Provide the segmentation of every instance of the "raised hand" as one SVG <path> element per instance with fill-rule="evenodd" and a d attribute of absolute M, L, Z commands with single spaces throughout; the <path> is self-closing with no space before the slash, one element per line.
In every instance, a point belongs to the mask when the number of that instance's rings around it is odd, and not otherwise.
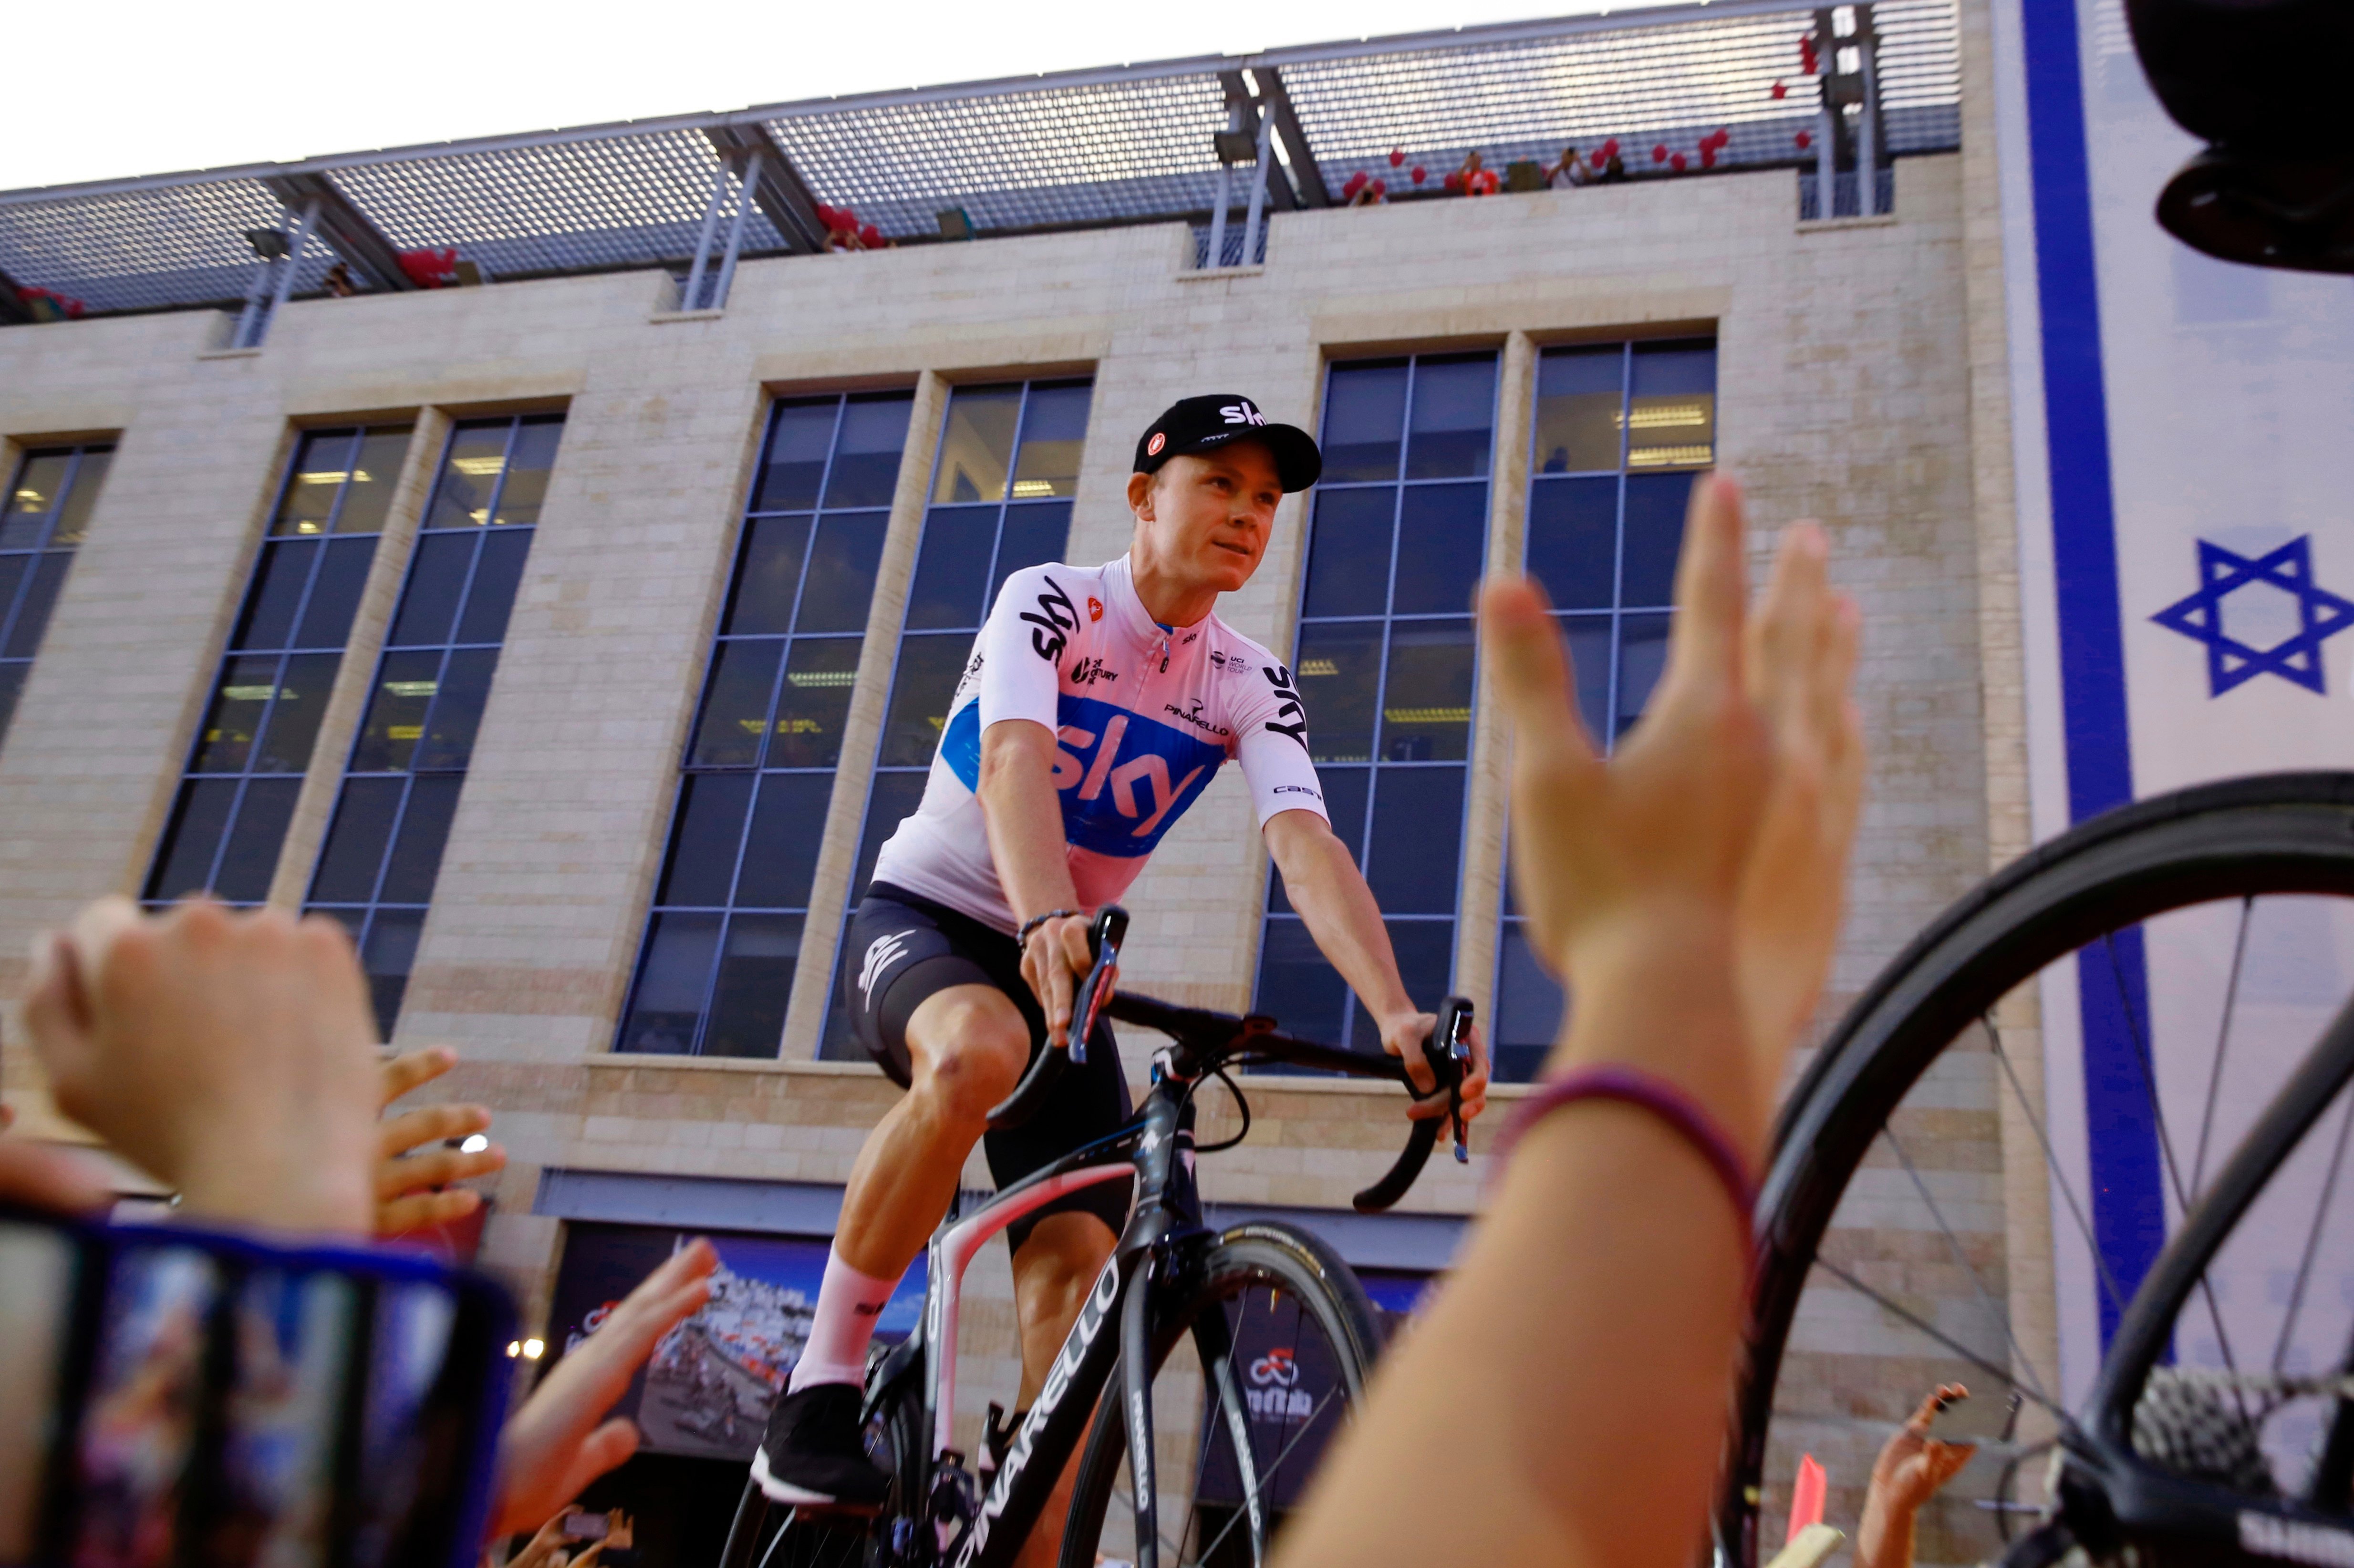
<path fill-rule="evenodd" d="M 1913 1568 L 1915 1514 L 1976 1456 L 1976 1445 L 1947 1443 L 1928 1436 L 1931 1423 L 1941 1408 L 1969 1396 L 1965 1385 L 1951 1383 L 1941 1385 L 1924 1400 L 1905 1425 L 1885 1443 L 1875 1462 L 1857 1536 L 1856 1568 Z"/>
<path fill-rule="evenodd" d="M 376 1173 L 376 1234 L 393 1235 L 455 1220 L 480 1208 L 481 1194 L 450 1184 L 500 1171 L 505 1165 L 505 1150 L 494 1144 L 474 1153 L 440 1146 L 422 1154 L 411 1151 L 487 1130 L 492 1119 L 489 1108 L 479 1105 L 448 1104 L 415 1108 L 382 1122 Z M 387 1109 L 395 1100 L 449 1072 L 458 1060 L 455 1052 L 441 1045 L 402 1054 L 382 1064 L 381 1103 Z"/>

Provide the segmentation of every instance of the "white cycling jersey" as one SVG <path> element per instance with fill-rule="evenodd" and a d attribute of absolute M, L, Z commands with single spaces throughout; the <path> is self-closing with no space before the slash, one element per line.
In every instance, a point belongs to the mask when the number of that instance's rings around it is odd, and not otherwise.
<path fill-rule="evenodd" d="M 1012 934 L 1018 927 L 993 863 L 977 789 L 982 731 L 1002 719 L 1029 719 L 1055 732 L 1059 745 L 1055 767 L 1070 869 L 1080 903 L 1090 910 L 1121 896 L 1162 837 L 1229 758 L 1240 760 L 1261 823 L 1287 809 L 1327 814 L 1307 745 L 1305 715 L 1291 672 L 1265 650 L 1211 614 L 1193 626 L 1167 630 L 1154 622 L 1136 594 L 1126 556 L 1096 568 L 1049 563 L 1008 577 L 976 641 L 953 699 L 919 805 L 881 848 L 874 876 Z"/>

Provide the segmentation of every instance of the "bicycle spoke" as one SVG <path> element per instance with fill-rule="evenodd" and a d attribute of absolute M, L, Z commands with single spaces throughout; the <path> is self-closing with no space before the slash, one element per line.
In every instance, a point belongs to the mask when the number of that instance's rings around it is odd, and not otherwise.
<path fill-rule="evenodd" d="M 2043 1393 L 2042 1382 L 2012 1330 L 2008 1308 L 1996 1305 L 1978 1271 L 1911 1158 L 1897 1139 L 1892 1127 L 1883 1125 L 1880 1133 L 1896 1155 L 1930 1213 L 1955 1259 L 1963 1267 L 1980 1303 L 1999 1324 L 2019 1366 L 2026 1372 L 2030 1383 L 2038 1393 Z"/>
<path fill-rule="evenodd" d="M 1965 1361 L 2049 1411 L 2067 1428 L 2075 1425 L 2068 1412 L 2038 1391 L 2021 1385 L 2010 1372 L 1967 1347 L 1819 1254 L 1815 1265 Z"/>
<path fill-rule="evenodd" d="M 2232 1020 L 2235 1010 L 2236 993 L 2242 971 L 2253 900 L 2253 895 L 2243 899 L 2223 1006 L 2189 1188 L 2194 1194 L 2200 1190 Z"/>
<path fill-rule="evenodd" d="M 2099 1247 L 2085 1213 L 2058 1160 L 2039 1111 L 2031 1104 L 1990 1014 L 1983 1014 L 1980 1020 L 1992 1049 L 2041 1149 L 2050 1180 L 2058 1186 L 2094 1263 L 2099 1280 L 2114 1308 L 2122 1316 L 2126 1302 Z"/>
<path fill-rule="evenodd" d="M 2348 1147 L 2349 1130 L 2354 1132 L 2354 1097 L 2349 1097 L 2347 1110 L 2335 1145 L 2323 1190 L 2296 1276 L 2285 1315 L 2270 1363 L 2275 1378 L 2283 1372 L 2285 1358 L 2302 1304 L 2323 1230 Z"/>
<path fill-rule="evenodd" d="M 1318 1403 L 1298 1432 L 1285 1446 L 1265 1473 L 1267 1478 L 1274 1476 L 1298 1445 L 1315 1425 L 1322 1414 L 1341 1391 L 1337 1385 Z M 1238 1510 L 1196 1561 L 1206 1563 L 1212 1560 L 1216 1549 L 1246 1516 Z"/>

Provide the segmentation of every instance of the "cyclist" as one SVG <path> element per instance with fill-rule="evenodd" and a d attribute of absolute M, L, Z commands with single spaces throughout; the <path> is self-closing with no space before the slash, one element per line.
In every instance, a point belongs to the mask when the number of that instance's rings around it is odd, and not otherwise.
<path fill-rule="evenodd" d="M 1304 430 L 1267 420 L 1249 397 L 1214 394 L 1179 400 L 1142 433 L 1127 493 L 1136 524 L 1129 553 L 1096 568 L 1051 564 L 1013 573 L 1000 591 L 955 693 L 920 804 L 882 848 L 869 892 L 854 918 L 843 990 L 861 1043 L 907 1092 L 870 1134 L 852 1172 L 809 1338 L 755 1458 L 754 1478 L 777 1502 L 873 1509 L 884 1500 L 886 1479 L 864 1457 L 857 1417 L 874 1319 L 945 1212 L 976 1139 L 1002 1187 L 1123 1124 L 1130 1107 L 1116 1044 L 1104 1022 L 1027 1126 L 984 1136 L 986 1114 L 1014 1088 L 1034 1052 L 1067 1040 L 1074 989 L 1090 968 L 1087 912 L 1120 896 L 1169 829 L 1229 758 L 1241 762 L 1265 842 L 1308 930 L 1428 1090 L 1418 1045 L 1437 1021 L 1408 999 L 1374 898 L 1327 820 L 1294 676 L 1281 662 L 1216 618 L 1215 600 L 1246 586 L 1262 559 L 1280 498 L 1317 481 L 1321 454 Z M 1034 1397 L 1126 1220 L 1127 1189 L 1112 1182 L 1073 1192 L 1010 1226 L 1025 1404 Z M 1485 1046 L 1476 1041 L 1464 1111 L 1481 1106 L 1487 1079 Z M 1056 1524 L 1033 1537 L 1031 1553 L 1052 1551 Z"/>

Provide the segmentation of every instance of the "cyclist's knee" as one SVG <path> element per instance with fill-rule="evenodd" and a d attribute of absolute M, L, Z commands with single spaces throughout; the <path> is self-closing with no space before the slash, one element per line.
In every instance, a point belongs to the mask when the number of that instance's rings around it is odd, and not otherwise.
<path fill-rule="evenodd" d="M 977 1123 L 1013 1092 L 1026 1064 L 1030 1046 L 1029 1029 L 1017 1011 L 1002 997 L 992 995 L 944 1006 L 934 1019 L 911 1019 L 909 1033 L 917 1093 L 934 1102 L 939 1112 L 952 1121 Z"/>

